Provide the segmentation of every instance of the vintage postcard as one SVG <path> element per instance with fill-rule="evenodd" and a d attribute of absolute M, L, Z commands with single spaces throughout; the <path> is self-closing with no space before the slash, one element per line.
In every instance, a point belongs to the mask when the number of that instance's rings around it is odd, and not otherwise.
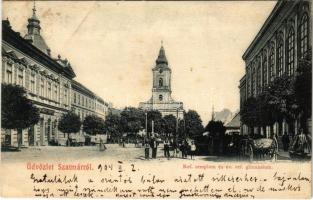
<path fill-rule="evenodd" d="M 2 1 L 1 84 L 1 150 L 0 197 L 49 198 L 102 198 L 163 199 L 198 198 L 227 199 L 241 198 L 254 199 L 306 199 L 311 198 L 312 170 L 311 164 L 312 142 L 312 30 L 311 0 L 280 0 L 274 1 L 8 1 Z"/>

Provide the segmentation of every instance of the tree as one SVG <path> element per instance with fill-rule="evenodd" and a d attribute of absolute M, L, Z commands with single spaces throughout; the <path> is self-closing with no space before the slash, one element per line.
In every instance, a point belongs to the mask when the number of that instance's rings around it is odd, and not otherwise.
<path fill-rule="evenodd" d="M 126 107 L 121 113 L 121 120 L 120 118 L 121 126 L 121 130 L 123 130 L 125 132 L 136 133 L 141 129 L 144 127 L 145 119 L 145 114 L 143 110 L 137 108 L 131 107 Z"/>
<path fill-rule="evenodd" d="M 110 139 L 114 141 L 115 139 L 119 139 L 121 136 L 121 127 L 120 116 L 112 114 L 109 114 L 106 118 L 105 123 L 104 121 L 105 128 L 108 134 L 110 135 Z"/>
<path fill-rule="evenodd" d="M 171 115 L 167 115 L 163 117 L 164 123 L 164 132 L 167 134 L 174 136 L 176 132 L 176 128 L 177 120 L 175 116 Z"/>
<path fill-rule="evenodd" d="M 31 100 L 27 99 L 26 94 L 26 90 L 22 87 L 16 85 L 8 84 L 2 84 L 1 87 L 2 92 L 1 101 L 1 120 L 2 128 L 9 129 L 17 129 L 18 137 L 18 148 L 21 144 L 21 138 L 22 130 L 31 126 L 38 123 L 40 116 L 39 109 L 34 106 Z"/>
<path fill-rule="evenodd" d="M 257 125 L 257 102 L 256 98 L 252 97 L 249 97 L 244 103 L 242 108 L 240 112 L 241 117 L 241 121 L 248 126 L 252 127 Z"/>
<path fill-rule="evenodd" d="M 192 110 L 189 110 L 188 112 L 184 114 L 185 128 L 185 132 L 186 136 L 192 138 L 203 133 L 204 127 L 203 129 L 202 121 L 199 115 L 196 111 Z"/>
<path fill-rule="evenodd" d="M 70 139 L 69 137 L 70 133 L 77 133 L 80 129 L 81 125 L 81 121 L 79 116 L 73 112 L 71 111 L 70 111 L 66 113 L 61 116 L 58 126 L 58 130 L 59 130 L 64 133 L 67 133 L 67 145 L 70 146 Z"/>
<path fill-rule="evenodd" d="M 208 131 L 211 136 L 214 137 L 222 138 L 225 133 L 226 129 L 226 128 L 223 123 L 222 121 L 215 121 L 211 120 L 211 122 L 210 120 L 205 128 L 205 131 Z"/>
<path fill-rule="evenodd" d="M 211 120 L 207 125 L 205 128 L 206 132 L 207 130 L 213 141 L 213 152 L 216 153 L 225 152 L 225 148 L 226 144 L 225 137 L 226 128 L 223 123 L 222 121 L 215 121 Z"/>
<path fill-rule="evenodd" d="M 103 134 L 104 134 L 106 130 L 105 127 L 105 121 L 101 118 L 95 115 L 90 115 L 86 117 L 85 118 L 83 122 L 83 131 L 90 135 Z"/>
<path fill-rule="evenodd" d="M 300 60 L 298 69 L 297 70 L 297 74 L 294 86 L 295 98 L 300 116 L 301 127 L 304 128 L 304 131 L 307 132 L 306 123 L 306 119 L 310 117 L 311 117 L 312 107 L 312 63 L 310 58 L 306 59 L 304 59 Z"/>

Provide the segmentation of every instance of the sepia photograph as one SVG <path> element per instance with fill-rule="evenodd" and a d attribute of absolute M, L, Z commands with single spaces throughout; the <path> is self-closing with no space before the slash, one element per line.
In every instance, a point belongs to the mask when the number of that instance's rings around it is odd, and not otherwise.
<path fill-rule="evenodd" d="M 311 0 L 279 0 L 272 1 L 2 1 L 1 86 L 1 197 L 74 198 L 283 198 L 311 198 L 312 110 L 312 41 Z"/>

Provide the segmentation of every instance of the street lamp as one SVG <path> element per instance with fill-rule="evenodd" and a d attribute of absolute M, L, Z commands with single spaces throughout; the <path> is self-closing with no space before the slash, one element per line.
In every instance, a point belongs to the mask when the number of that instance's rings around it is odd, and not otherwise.
<path fill-rule="evenodd" d="M 145 113 L 145 126 L 146 136 L 148 139 L 148 135 L 147 124 L 147 110 Z"/>

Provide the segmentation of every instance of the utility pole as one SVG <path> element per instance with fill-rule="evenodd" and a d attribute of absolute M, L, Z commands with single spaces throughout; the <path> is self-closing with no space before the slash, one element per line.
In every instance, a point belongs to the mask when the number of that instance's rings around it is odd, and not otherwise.
<path fill-rule="evenodd" d="M 145 113 L 145 126 L 146 136 L 148 139 L 148 135 L 147 124 L 147 110 Z"/>
<path fill-rule="evenodd" d="M 154 121 L 152 119 L 152 135 L 154 135 Z"/>

